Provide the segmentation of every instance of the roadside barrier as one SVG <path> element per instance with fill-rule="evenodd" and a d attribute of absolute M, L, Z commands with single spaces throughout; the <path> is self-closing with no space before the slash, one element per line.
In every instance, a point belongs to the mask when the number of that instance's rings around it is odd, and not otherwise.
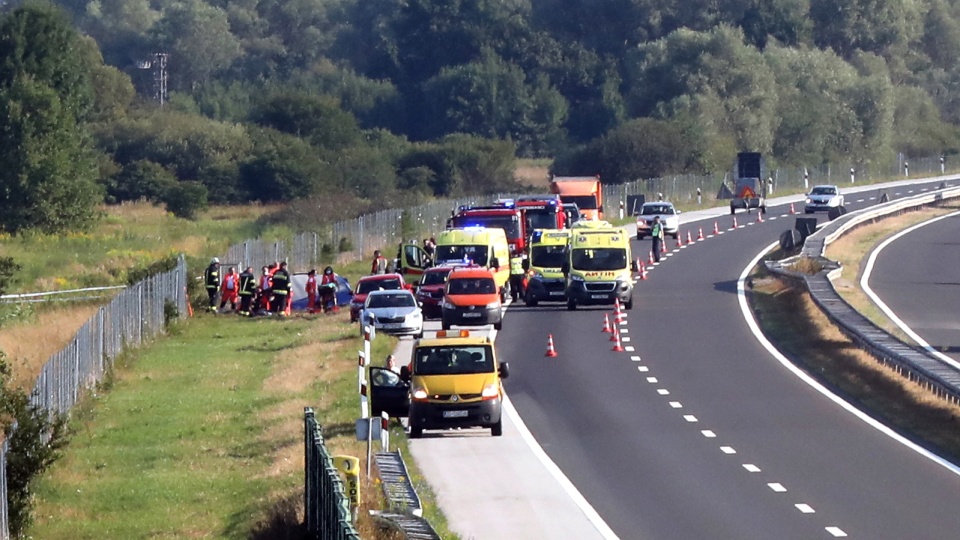
<path fill-rule="evenodd" d="M 822 256 L 827 246 L 845 234 L 863 225 L 870 224 L 891 216 L 960 197 L 960 188 L 945 189 L 942 184 L 940 190 L 882 204 L 844 215 L 826 224 L 806 239 L 800 255 L 779 261 L 765 261 L 765 267 L 772 272 L 804 283 L 814 302 L 843 333 L 883 364 L 892 367 L 898 374 L 918 383 L 937 396 L 955 404 L 960 404 L 960 371 L 930 352 L 907 344 L 885 331 L 856 310 L 842 298 L 833 286 L 833 280 L 840 275 L 840 265 Z M 819 261 L 824 269 L 813 275 L 797 273 L 786 269 L 801 256 Z M 955 176 L 944 180 L 955 181 L 960 178 Z"/>
<path fill-rule="evenodd" d="M 349 499 L 332 457 L 325 447 L 321 427 L 315 418 L 314 411 L 309 407 L 304 409 L 305 474 L 304 483 L 305 525 L 307 535 L 311 538 L 319 540 L 360 540 L 360 536 L 353 525 Z"/>

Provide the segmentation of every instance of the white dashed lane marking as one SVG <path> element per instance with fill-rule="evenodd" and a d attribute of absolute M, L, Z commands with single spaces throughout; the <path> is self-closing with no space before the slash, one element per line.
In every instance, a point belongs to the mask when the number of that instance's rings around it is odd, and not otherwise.
<path fill-rule="evenodd" d="M 643 372 L 645 372 L 644 373 L 649 371 L 649 368 L 646 366 L 638 366 L 638 371 Z"/>
<path fill-rule="evenodd" d="M 641 357 L 639 356 L 631 356 L 631 360 L 637 362 L 641 361 Z"/>
<path fill-rule="evenodd" d="M 624 349 L 627 352 L 635 352 L 635 348 L 632 346 L 625 346 Z"/>
<path fill-rule="evenodd" d="M 754 473 L 761 472 L 760 468 L 753 464 L 743 464 L 743 468 L 749 472 Z"/>
<path fill-rule="evenodd" d="M 647 377 L 646 380 L 648 383 L 655 384 L 659 382 L 657 378 L 655 377 Z"/>
<path fill-rule="evenodd" d="M 676 401 L 669 402 L 669 404 L 672 408 L 678 409 L 683 407 L 681 403 Z"/>
<path fill-rule="evenodd" d="M 787 490 L 782 484 L 778 483 L 767 483 L 768 487 L 773 491 L 777 493 L 783 493 L 787 491 Z"/>
<path fill-rule="evenodd" d="M 777 219 L 777 216 L 773 216 L 768 219 L 771 221 L 773 221 Z"/>
<path fill-rule="evenodd" d="M 629 333 L 629 329 L 628 328 L 624 328 L 620 330 L 620 333 L 623 334 Z M 623 324 L 622 322 L 621 324 Z"/>
<path fill-rule="evenodd" d="M 826 527 L 826 531 L 830 534 L 835 537 L 847 537 L 847 534 L 843 530 L 838 527 L 830 526 L 832 527 Z"/>
<path fill-rule="evenodd" d="M 704 437 L 709 438 L 716 438 L 717 435 L 713 431 L 709 430 L 702 430 L 701 433 Z"/>
<path fill-rule="evenodd" d="M 624 343 L 630 342 L 631 340 L 631 338 L 629 337 L 622 337 L 621 340 Z"/>
<path fill-rule="evenodd" d="M 876 197 L 870 197 L 869 200 L 876 200 Z"/>
<path fill-rule="evenodd" d="M 666 389 L 664 389 L 662 388 L 657 390 L 658 394 L 663 396 L 668 395 L 671 393 Z"/>
<path fill-rule="evenodd" d="M 728 455 L 732 455 L 737 453 L 735 449 L 729 446 L 723 446 L 719 448 L 723 453 Z"/>
<path fill-rule="evenodd" d="M 864 202 L 864 199 L 860 199 L 856 200 L 857 203 L 861 203 Z"/>
<path fill-rule="evenodd" d="M 699 422 L 696 416 L 692 415 L 684 415 L 684 419 L 688 422 L 693 423 Z"/>
<path fill-rule="evenodd" d="M 799 503 L 794 506 L 801 512 L 805 514 L 810 514 L 815 513 L 815 511 L 810 505 L 803 503 Z"/>

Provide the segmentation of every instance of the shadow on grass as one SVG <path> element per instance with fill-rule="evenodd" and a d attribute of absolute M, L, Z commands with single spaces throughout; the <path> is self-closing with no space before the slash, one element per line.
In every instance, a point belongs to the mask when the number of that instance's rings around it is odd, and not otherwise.
<path fill-rule="evenodd" d="M 251 540 L 298 540 L 308 538 L 300 519 L 302 499 L 299 494 L 294 494 L 275 503 L 269 510 L 265 519 L 258 523 L 248 537 Z"/>

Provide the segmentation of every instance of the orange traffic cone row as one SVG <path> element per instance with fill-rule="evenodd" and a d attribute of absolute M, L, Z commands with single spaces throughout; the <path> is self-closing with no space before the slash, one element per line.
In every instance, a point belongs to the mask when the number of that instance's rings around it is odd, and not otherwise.
<path fill-rule="evenodd" d="M 606 314 L 604 314 L 604 324 L 602 329 L 602 333 L 612 333 L 613 331 L 610 324 L 609 320 L 609 316 Z"/>
<path fill-rule="evenodd" d="M 544 357 L 557 357 L 558 355 L 555 349 L 552 334 L 548 334 L 548 339 L 547 350 Z"/>
<path fill-rule="evenodd" d="M 792 214 L 796 214 L 796 211 L 794 207 L 794 203 L 790 203 L 790 209 L 789 213 Z"/>
<path fill-rule="evenodd" d="M 704 240 L 704 236 L 703 232 L 702 227 L 699 227 L 698 232 L 698 236 L 697 241 L 701 241 Z"/>
<path fill-rule="evenodd" d="M 714 224 L 713 234 L 719 234 L 720 231 L 719 230 L 718 222 L 716 220 Z"/>
<path fill-rule="evenodd" d="M 687 233 L 687 239 L 686 241 L 688 245 L 693 243 L 693 242 L 690 230 L 688 230 Z M 702 238 L 702 233 L 701 236 Z"/>
<path fill-rule="evenodd" d="M 615 328 L 614 339 L 614 345 L 611 350 L 615 352 L 624 352 L 624 348 L 622 346 L 620 338 L 619 330 Z"/>
<path fill-rule="evenodd" d="M 737 220 L 735 216 L 733 218 L 733 227 L 735 230 L 738 226 Z"/>

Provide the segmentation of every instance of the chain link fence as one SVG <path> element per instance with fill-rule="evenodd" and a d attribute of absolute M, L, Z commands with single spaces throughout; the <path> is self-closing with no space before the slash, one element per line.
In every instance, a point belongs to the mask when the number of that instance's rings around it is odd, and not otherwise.
<path fill-rule="evenodd" d="M 359 540 L 360 537 L 353 524 L 349 500 L 344 489 L 344 485 L 330 455 L 325 446 L 321 427 L 315 418 L 314 411 L 310 408 L 305 408 L 304 418 L 305 468 L 304 494 L 305 500 L 305 524 L 308 537 L 320 540 Z"/>
<path fill-rule="evenodd" d="M 85 323 L 66 347 L 51 357 L 44 365 L 31 395 L 31 402 L 45 409 L 52 415 L 67 414 L 88 389 L 99 383 L 112 366 L 114 361 L 125 349 L 140 346 L 147 340 L 162 332 L 169 318 L 183 316 L 188 310 L 186 289 L 187 283 L 187 268 L 184 258 L 180 257 L 174 269 L 148 278 L 122 291 Z M 6 462 L 8 447 L 6 440 L 0 450 L 0 538 L 7 540 L 11 537 L 9 533 Z"/>

